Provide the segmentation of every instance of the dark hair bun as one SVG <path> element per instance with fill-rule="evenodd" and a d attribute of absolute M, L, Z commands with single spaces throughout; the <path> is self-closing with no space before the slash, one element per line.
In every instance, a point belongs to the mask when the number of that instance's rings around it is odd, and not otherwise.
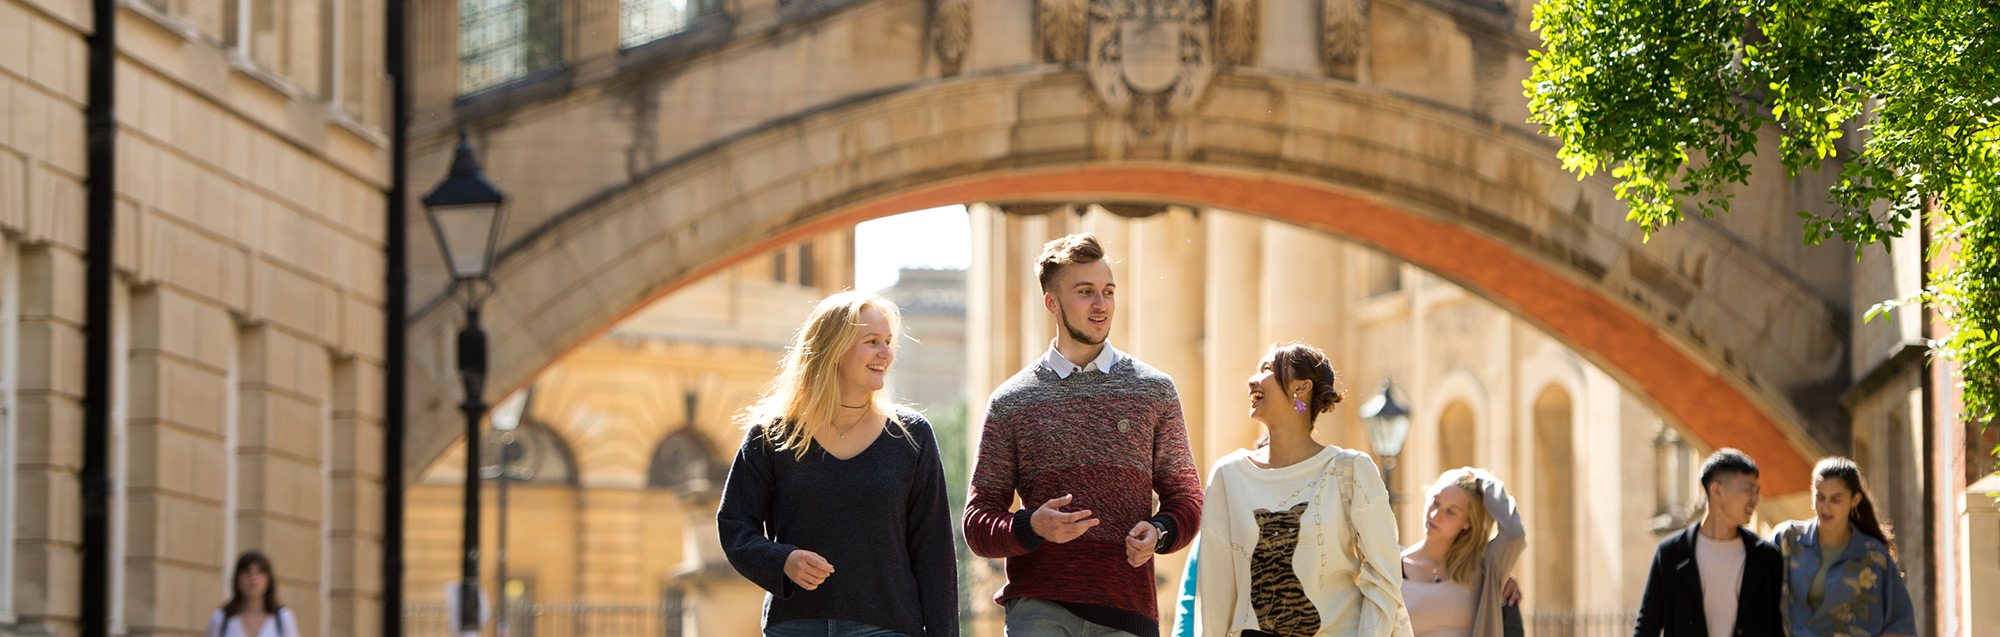
<path fill-rule="evenodd" d="M 1309 412 L 1315 416 L 1330 410 L 1344 399 L 1342 385 L 1335 370 L 1326 354 L 1318 348 L 1307 344 L 1295 342 L 1273 347 L 1269 356 L 1273 369 L 1281 381 L 1304 380 L 1312 382 L 1313 392 Z"/>

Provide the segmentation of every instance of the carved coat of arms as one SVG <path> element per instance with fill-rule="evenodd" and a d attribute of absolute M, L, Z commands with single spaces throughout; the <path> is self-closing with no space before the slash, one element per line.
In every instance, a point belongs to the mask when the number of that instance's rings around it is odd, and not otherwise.
<path fill-rule="evenodd" d="M 1129 115 L 1139 135 L 1150 137 L 1158 131 L 1169 116 L 1188 112 L 1198 101 L 1214 72 L 1207 2 L 1200 0 L 1091 0 L 1087 48 L 1089 75 L 1109 111 Z"/>

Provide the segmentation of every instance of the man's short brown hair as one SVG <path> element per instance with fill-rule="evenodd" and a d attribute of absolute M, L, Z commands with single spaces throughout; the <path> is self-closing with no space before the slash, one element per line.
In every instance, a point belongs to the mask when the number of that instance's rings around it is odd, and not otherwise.
<path fill-rule="evenodd" d="M 1036 261 L 1035 269 L 1042 291 L 1048 292 L 1063 268 L 1067 266 L 1092 263 L 1104 258 L 1104 250 L 1093 233 L 1079 233 L 1064 236 L 1047 242 Z"/>

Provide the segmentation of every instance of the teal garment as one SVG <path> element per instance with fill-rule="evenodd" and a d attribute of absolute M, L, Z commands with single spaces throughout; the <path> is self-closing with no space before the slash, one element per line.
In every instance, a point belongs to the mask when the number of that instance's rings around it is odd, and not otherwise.
<path fill-rule="evenodd" d="M 1899 567 L 1882 542 L 1855 529 L 1845 549 L 1835 557 L 1827 575 L 1822 603 L 1816 608 L 1810 606 L 1807 594 L 1822 562 L 1816 519 L 1781 523 L 1771 537 L 1785 558 L 1786 574 L 1781 608 L 1792 637 L 1899 635 L 1917 635 L 1913 605 Z"/>
<path fill-rule="evenodd" d="M 1176 601 L 1172 637 L 1194 637 L 1196 629 L 1194 618 L 1194 611 L 1196 603 L 1198 565 L 1201 539 L 1197 536 L 1187 551 L 1188 558 L 1179 585 L 1179 591 Z"/>

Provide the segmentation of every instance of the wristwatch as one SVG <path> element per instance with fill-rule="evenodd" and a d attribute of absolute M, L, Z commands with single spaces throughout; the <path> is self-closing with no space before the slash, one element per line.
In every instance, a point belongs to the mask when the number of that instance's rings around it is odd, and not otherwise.
<path fill-rule="evenodd" d="M 1166 548 L 1170 545 L 1170 528 L 1165 524 L 1157 520 L 1148 520 L 1147 522 L 1156 527 L 1159 531 L 1159 537 L 1156 543 L 1155 552 L 1163 554 L 1166 552 Z"/>

